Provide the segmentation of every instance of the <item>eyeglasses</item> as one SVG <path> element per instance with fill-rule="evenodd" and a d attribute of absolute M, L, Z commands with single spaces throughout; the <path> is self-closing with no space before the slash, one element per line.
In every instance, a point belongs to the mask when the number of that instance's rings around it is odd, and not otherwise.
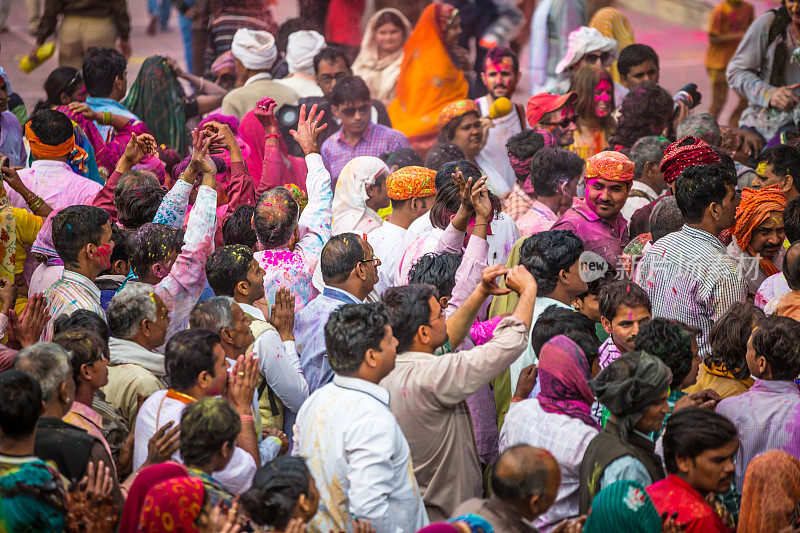
<path fill-rule="evenodd" d="M 361 106 L 355 107 L 341 108 L 339 111 L 344 115 L 348 117 L 352 117 L 357 113 L 364 115 L 370 113 L 371 104 L 366 104 Z"/>
<path fill-rule="evenodd" d="M 567 128 L 570 124 L 574 122 L 574 117 L 567 117 L 558 122 L 545 122 L 541 124 L 543 124 L 553 126 L 557 126 L 563 128 Z"/>
<path fill-rule="evenodd" d="M 361 261 L 358 262 L 361 263 L 372 263 L 375 267 L 379 267 L 382 263 L 380 259 L 376 257 L 374 257 L 369 259 L 365 259 Z"/>
<path fill-rule="evenodd" d="M 324 74 L 319 76 L 319 81 L 325 83 L 330 83 L 334 81 L 337 81 L 349 75 L 347 72 L 342 72 L 332 75 Z"/>
<path fill-rule="evenodd" d="M 606 62 L 610 60 L 611 56 L 608 52 L 598 53 L 594 52 L 584 55 L 583 59 L 588 63 L 594 64 L 601 63 L 605 64 Z"/>

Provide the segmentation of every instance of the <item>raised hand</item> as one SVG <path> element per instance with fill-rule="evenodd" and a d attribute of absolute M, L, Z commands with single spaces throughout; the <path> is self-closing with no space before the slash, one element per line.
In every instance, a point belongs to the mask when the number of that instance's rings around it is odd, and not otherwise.
<path fill-rule="evenodd" d="M 34 344 L 38 341 L 45 326 L 51 318 L 46 299 L 41 292 L 29 296 L 29 300 L 19 317 L 12 308 L 9 317 L 10 325 L 16 339 L 23 348 Z"/>
<path fill-rule="evenodd" d="M 222 533 L 239 533 L 242 527 L 239 518 L 239 505 L 238 498 L 233 500 L 232 504 L 229 509 L 221 499 L 212 510 L 210 517 L 210 531 Z"/>
<path fill-rule="evenodd" d="M 169 460 L 172 456 L 180 447 L 180 426 L 173 421 L 169 421 L 155 432 L 148 442 L 148 453 L 146 462 L 149 464 L 158 464 Z"/>
<path fill-rule="evenodd" d="M 463 208 L 471 213 L 473 209 L 471 192 L 473 184 L 472 183 L 472 178 L 465 180 L 461 171 L 457 169 L 451 176 L 459 192 L 461 203 L 461 208 Z"/>
<path fill-rule="evenodd" d="M 110 468 L 101 460 L 96 465 L 91 462 L 88 463 L 85 476 L 81 480 L 78 485 L 78 491 L 85 493 L 87 499 L 101 502 L 111 495 L 113 487 L 113 479 Z"/>
<path fill-rule="evenodd" d="M 521 296 L 524 292 L 537 291 L 537 284 L 535 278 L 529 273 L 525 267 L 521 265 L 516 266 L 511 268 L 509 272 L 506 276 L 506 286 Z"/>
<path fill-rule="evenodd" d="M 269 316 L 269 323 L 275 327 L 279 334 L 283 342 L 295 339 L 293 334 L 295 299 L 289 288 L 281 287 L 276 291 L 275 298 L 275 303 L 272 307 Z"/>
<path fill-rule="evenodd" d="M 306 107 L 304 103 L 300 108 L 297 130 L 292 130 L 289 132 L 307 156 L 312 153 L 319 153 L 319 147 L 318 140 L 322 131 L 327 128 L 327 124 L 319 125 L 319 121 L 324 117 L 324 110 L 317 113 L 318 105 L 314 104 L 311 109 L 310 113 L 306 117 Z"/>
<path fill-rule="evenodd" d="M 482 279 L 479 288 L 485 297 L 499 295 L 504 295 L 509 293 L 512 291 L 507 288 L 501 288 L 496 279 L 509 273 L 509 270 L 504 265 L 498 264 L 487 266 L 482 272 Z"/>
<path fill-rule="evenodd" d="M 208 154 L 210 148 L 213 142 L 222 140 L 222 136 L 218 134 L 212 134 L 210 131 L 197 129 L 192 131 L 193 147 L 193 151 L 191 159 L 188 166 L 179 178 L 192 184 L 195 182 L 198 173 L 202 175 L 202 184 L 215 188 L 216 184 L 215 176 L 216 174 L 216 167 Z"/>
<path fill-rule="evenodd" d="M 476 217 L 476 221 L 487 222 L 491 218 L 492 212 L 492 206 L 490 198 L 489 199 L 488 189 L 486 185 L 487 177 L 484 176 L 474 183 L 470 191 L 471 201 L 475 211 Z"/>
<path fill-rule="evenodd" d="M 260 373 L 256 358 L 251 353 L 245 356 L 241 355 L 239 356 L 233 370 L 228 377 L 228 382 L 227 399 L 240 415 L 251 415 L 252 411 L 251 407 L 255 390 L 258 383 Z"/>
<path fill-rule="evenodd" d="M 254 112 L 255 116 L 263 126 L 266 135 L 271 135 L 280 134 L 279 124 L 274 114 L 277 104 L 271 97 L 266 97 L 259 100 L 256 105 Z"/>
<path fill-rule="evenodd" d="M 127 144 L 122 157 L 129 165 L 129 168 L 137 164 L 148 154 L 156 153 L 157 148 L 157 144 L 154 138 L 148 134 L 143 134 L 139 135 L 133 134 Z"/>

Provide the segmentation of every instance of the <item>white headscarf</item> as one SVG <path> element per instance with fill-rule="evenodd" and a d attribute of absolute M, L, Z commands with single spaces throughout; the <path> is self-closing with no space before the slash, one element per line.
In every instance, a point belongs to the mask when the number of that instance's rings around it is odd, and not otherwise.
<path fill-rule="evenodd" d="M 274 37 L 270 32 L 259 30 L 254 30 L 246 28 L 239 28 L 235 34 L 231 46 L 231 51 L 235 58 L 239 60 L 248 70 L 269 70 L 273 65 L 277 57 L 277 50 Z"/>
<path fill-rule="evenodd" d="M 375 13 L 369 20 L 362 42 L 360 51 L 352 66 L 353 73 L 363 79 L 369 88 L 373 97 L 382 101 L 387 105 L 395 97 L 395 89 L 400 72 L 400 68 L 403 57 L 403 45 L 391 55 L 379 58 L 379 51 L 375 40 L 376 24 L 379 18 L 385 13 L 390 12 L 396 15 L 404 26 L 406 39 L 413 29 L 405 16 L 399 10 L 392 8 L 384 8 Z"/>
<path fill-rule="evenodd" d="M 336 185 L 332 207 L 332 234 L 351 232 L 358 234 L 365 234 L 382 225 L 382 220 L 377 213 L 366 205 L 368 197 L 366 189 L 368 185 L 373 185 L 377 177 L 383 173 L 389 174 L 389 170 L 385 163 L 379 158 L 370 156 L 358 156 L 349 161 L 342 170 Z"/>
<path fill-rule="evenodd" d="M 321 51 L 326 45 L 324 37 L 316 31 L 312 30 L 300 30 L 289 35 L 285 57 L 287 64 L 290 73 L 300 73 L 312 76 L 314 75 L 313 59 L 315 55 Z"/>
<path fill-rule="evenodd" d="M 587 54 L 593 52 L 606 52 L 612 55 L 612 60 L 616 58 L 618 51 L 618 45 L 616 40 L 603 36 L 598 29 L 582 26 L 569 33 L 567 51 L 556 67 L 556 72 L 560 74 L 572 66 L 576 64 Z"/>

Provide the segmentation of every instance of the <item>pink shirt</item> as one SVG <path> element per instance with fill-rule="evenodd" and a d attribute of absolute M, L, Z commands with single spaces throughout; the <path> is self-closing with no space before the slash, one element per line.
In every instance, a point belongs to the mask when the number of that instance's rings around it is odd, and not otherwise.
<path fill-rule="evenodd" d="M 618 213 L 612 220 L 607 220 L 600 217 L 588 206 L 585 199 L 576 199 L 572 208 L 566 211 L 560 220 L 551 227 L 552 230 L 558 229 L 571 230 L 582 240 L 586 251 L 594 252 L 604 258 L 610 266 L 618 271 L 622 269 L 622 256 L 623 246 L 629 242 L 627 223 L 624 217 Z"/>
<path fill-rule="evenodd" d="M 78 401 L 74 401 L 70 410 L 63 418 L 63 421 L 84 430 L 90 435 L 99 440 L 106 450 L 110 457 L 112 457 L 111 450 L 102 432 L 103 422 L 102 416 L 86 405 Z M 115 465 L 106 465 L 115 468 Z"/>
<path fill-rule="evenodd" d="M 91 205 L 95 196 L 102 187 L 101 185 L 73 172 L 69 165 L 61 161 L 49 160 L 35 160 L 30 168 L 18 170 L 18 175 L 27 188 L 43 199 L 55 212 L 71 205 Z M 27 204 L 17 192 L 6 186 L 9 201 L 12 206 L 28 210 Z"/>
<path fill-rule="evenodd" d="M 528 210 L 520 217 L 516 220 L 516 224 L 520 232 L 523 236 L 528 236 L 537 233 L 550 230 L 551 228 L 559 218 L 550 208 L 537 199 L 534 199 Z"/>

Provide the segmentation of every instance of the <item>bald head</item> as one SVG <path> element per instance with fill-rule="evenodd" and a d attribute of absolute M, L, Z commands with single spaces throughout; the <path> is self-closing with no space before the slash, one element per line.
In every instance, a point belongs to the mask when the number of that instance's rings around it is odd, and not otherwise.
<path fill-rule="evenodd" d="M 800 241 L 796 241 L 788 250 L 783 261 L 783 271 L 788 285 L 793 291 L 800 290 Z"/>
<path fill-rule="evenodd" d="M 557 462 L 551 454 L 546 450 L 525 445 L 518 445 L 507 449 L 497 461 L 492 471 L 491 485 L 495 495 L 525 518 L 531 520 L 548 509 L 554 502 L 560 482 L 560 470 Z"/>

